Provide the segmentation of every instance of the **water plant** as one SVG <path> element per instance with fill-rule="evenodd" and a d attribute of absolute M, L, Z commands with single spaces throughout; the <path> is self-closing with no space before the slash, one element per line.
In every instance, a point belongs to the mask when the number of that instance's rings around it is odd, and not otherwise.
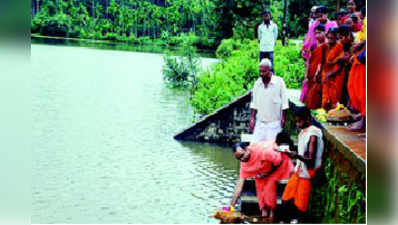
<path fill-rule="evenodd" d="M 197 75 L 200 70 L 199 66 L 200 60 L 195 48 L 192 44 L 193 40 L 191 39 L 186 39 L 184 42 L 183 47 L 180 51 L 178 56 L 173 55 L 169 52 L 166 52 L 163 57 L 165 63 L 162 70 L 164 79 L 169 86 L 177 88 L 184 88 L 188 87 L 195 88 L 197 81 Z"/>
<path fill-rule="evenodd" d="M 308 214 L 312 216 L 313 222 L 322 223 L 366 223 L 365 210 L 366 210 L 365 203 L 366 198 L 362 187 L 350 176 L 346 173 L 342 172 L 342 170 L 336 162 L 330 158 L 326 158 L 323 171 L 325 180 L 313 186 Z"/>

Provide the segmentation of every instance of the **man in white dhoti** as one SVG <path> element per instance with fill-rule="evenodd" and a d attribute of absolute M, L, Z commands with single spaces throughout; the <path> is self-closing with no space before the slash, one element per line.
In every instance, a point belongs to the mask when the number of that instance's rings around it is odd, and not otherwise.
<path fill-rule="evenodd" d="M 252 100 L 250 106 L 252 110 L 250 122 L 250 130 L 253 134 L 251 142 L 267 141 L 274 140 L 277 134 L 282 131 L 285 123 L 286 115 L 286 111 L 288 108 L 288 100 L 286 94 L 286 86 L 282 78 L 273 74 L 272 69 L 272 62 L 266 58 L 259 63 L 259 78 L 254 84 L 252 92 Z"/>

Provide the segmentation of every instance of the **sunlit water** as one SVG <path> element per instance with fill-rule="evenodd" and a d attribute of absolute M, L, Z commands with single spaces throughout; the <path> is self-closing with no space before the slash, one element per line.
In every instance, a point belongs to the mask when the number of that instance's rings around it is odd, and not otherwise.
<path fill-rule="evenodd" d="M 233 158 L 230 149 L 203 144 L 187 143 L 178 143 L 172 136 L 191 124 L 192 110 L 189 105 L 187 92 L 173 90 L 165 87 L 161 74 L 162 56 L 157 54 L 91 49 L 80 47 L 39 45 L 33 44 L 31 48 L 31 61 L 33 73 L 33 106 L 34 126 L 32 196 L 32 223 L 218 223 L 210 215 L 221 206 L 229 203 L 238 174 L 238 163 Z M 204 67 L 215 61 L 204 59 Z"/>

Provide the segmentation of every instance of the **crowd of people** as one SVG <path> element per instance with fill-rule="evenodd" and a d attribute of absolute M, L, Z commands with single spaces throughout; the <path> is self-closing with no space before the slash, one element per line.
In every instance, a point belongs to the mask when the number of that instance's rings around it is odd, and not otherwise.
<path fill-rule="evenodd" d="M 351 125 L 350 129 L 354 130 L 365 131 L 366 103 L 366 7 L 363 7 L 360 12 L 356 11 L 356 4 L 354 0 L 349 0 L 347 4 L 347 10 L 341 9 L 337 14 L 336 21 L 329 20 L 326 7 L 322 6 L 314 6 L 308 32 L 304 40 L 301 54 L 306 62 L 306 72 L 301 94 L 300 99 L 308 108 L 313 109 L 323 108 L 327 111 L 335 108 L 339 102 L 348 107 L 358 121 Z"/>
<path fill-rule="evenodd" d="M 357 114 L 357 121 L 349 128 L 356 131 L 365 129 L 366 105 L 366 10 L 365 6 L 358 13 L 355 0 L 348 0 L 347 9 L 339 10 L 334 21 L 328 19 L 328 9 L 324 6 L 314 6 L 311 10 L 308 32 L 304 39 L 303 46 L 300 52 L 306 63 L 306 72 L 300 99 L 306 106 L 296 108 L 295 117 L 297 126 L 300 130 L 298 137 L 298 146 L 294 146 L 289 134 L 284 131 L 288 102 L 286 92 L 286 85 L 281 77 L 274 75 L 273 66 L 273 53 L 278 33 L 277 27 L 272 20 L 271 14 L 267 9 L 262 16 L 263 22 L 259 25 L 257 30 L 260 47 L 259 79 L 254 83 L 250 107 L 252 111 L 249 126 L 253 134 L 250 143 L 237 143 L 233 149 L 235 158 L 241 162 L 240 179 L 230 206 L 235 205 L 242 191 L 244 180 L 250 178 L 255 178 L 257 194 L 260 209 L 264 217 L 273 218 L 276 205 L 276 182 L 283 179 L 289 179 L 282 196 L 282 209 L 286 215 L 299 219 L 303 218 L 308 207 L 311 190 L 311 181 L 322 164 L 322 156 L 324 147 L 322 130 L 313 124 L 310 110 L 322 108 L 327 111 L 335 108 L 339 103 L 347 106 L 353 114 Z"/>
<path fill-rule="evenodd" d="M 346 106 L 350 111 L 354 118 L 357 122 L 351 124 L 349 129 L 359 131 L 365 131 L 366 105 L 366 6 L 362 7 L 358 12 L 355 0 L 348 0 L 346 7 L 347 9 L 342 8 L 336 14 L 336 19 L 331 21 L 328 17 L 328 9 L 324 6 L 312 6 L 309 21 L 308 31 L 305 37 L 301 51 L 301 55 L 305 60 L 306 70 L 301 93 L 300 100 L 310 109 L 318 109 L 322 108 L 328 111 L 335 108 L 339 104 Z M 274 57 L 274 49 L 278 36 L 278 29 L 276 24 L 272 20 L 272 16 L 270 10 L 265 10 L 262 14 L 262 23 L 257 27 L 256 31 L 260 44 L 259 58 L 261 63 L 263 59 L 269 59 L 271 63 L 270 70 L 273 73 Z"/>

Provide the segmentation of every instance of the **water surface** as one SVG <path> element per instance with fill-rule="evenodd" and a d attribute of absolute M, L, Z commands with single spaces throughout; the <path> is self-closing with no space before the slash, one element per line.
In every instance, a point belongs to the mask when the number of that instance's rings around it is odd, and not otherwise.
<path fill-rule="evenodd" d="M 229 203 L 238 174 L 238 162 L 232 158 L 231 150 L 211 145 L 190 143 L 180 143 L 172 139 L 174 134 L 191 124 L 192 112 L 188 102 L 188 92 L 173 90 L 165 87 L 161 74 L 162 56 L 158 54 L 109 50 L 91 49 L 80 47 L 43 45 L 33 44 L 31 48 L 31 61 L 33 73 L 33 107 L 34 127 L 32 193 L 32 223 L 217 223 L 218 221 L 208 217 L 220 206 Z M 203 59 L 205 67 L 215 60 Z"/>

